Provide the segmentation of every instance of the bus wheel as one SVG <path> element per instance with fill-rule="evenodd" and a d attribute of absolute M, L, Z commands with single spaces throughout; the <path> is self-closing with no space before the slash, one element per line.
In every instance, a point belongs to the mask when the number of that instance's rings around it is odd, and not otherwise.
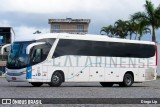
<path fill-rule="evenodd" d="M 104 87 L 112 87 L 114 83 L 110 82 L 100 82 L 100 84 Z"/>
<path fill-rule="evenodd" d="M 128 87 L 132 86 L 133 82 L 134 82 L 133 77 L 131 74 L 128 73 L 124 75 L 123 82 L 118 84 L 120 85 L 118 86 L 123 87 Z"/>
<path fill-rule="evenodd" d="M 61 73 L 57 72 L 53 74 L 51 80 L 52 81 L 48 84 L 53 87 L 57 87 L 61 85 L 63 81 L 63 77 Z"/>
<path fill-rule="evenodd" d="M 39 87 L 43 85 L 43 83 L 39 82 L 31 82 L 31 84 L 35 87 Z"/>

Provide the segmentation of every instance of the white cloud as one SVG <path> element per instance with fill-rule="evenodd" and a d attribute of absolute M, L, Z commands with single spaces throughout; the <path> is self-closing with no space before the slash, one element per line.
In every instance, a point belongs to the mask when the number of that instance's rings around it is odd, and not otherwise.
<path fill-rule="evenodd" d="M 115 11 L 116 9 L 117 13 L 119 10 L 125 10 L 126 12 L 130 10 L 137 10 L 142 9 L 142 6 L 145 2 L 145 0 L 133 0 L 135 1 L 127 0 L 1 0 L 1 2 L 0 7 L 1 7 L 0 11 L 18 12 L 33 13 L 42 13 L 46 14 L 48 13 L 52 13 L 76 12 L 82 11 L 87 12 L 93 12 L 100 11 L 104 12 L 104 11 L 108 12 Z M 157 0 L 153 0 L 153 2 L 157 3 Z"/>
<path fill-rule="evenodd" d="M 80 10 L 81 11 L 85 10 L 86 11 L 92 9 L 93 5 L 94 7 L 96 9 L 100 10 L 104 7 L 102 6 L 103 7 L 98 7 L 94 6 L 94 4 L 100 5 L 98 4 L 102 3 L 97 0 L 16 0 L 16 1 L 14 0 L 2 0 L 0 5 L 1 9 L 4 11 L 12 11 L 10 12 L 15 11 L 19 12 L 36 13 L 47 13 L 64 12 L 68 12 Z M 3 4 L 2 2 L 3 1 Z"/>
<path fill-rule="evenodd" d="M 22 26 L 18 26 L 20 27 L 15 27 L 13 28 L 16 33 L 16 37 L 14 38 L 24 37 L 25 39 L 24 34 L 26 36 L 27 34 L 28 36 L 32 34 L 38 30 L 42 32 L 43 33 L 48 33 L 49 32 L 48 29 L 42 28 L 32 27 Z"/>
<path fill-rule="evenodd" d="M 11 26 L 7 20 L 1 20 L 0 23 L 0 27 L 10 27 Z"/>
<path fill-rule="evenodd" d="M 48 22 L 47 24 L 47 20 L 50 18 L 64 18 L 68 17 L 75 18 L 89 18 L 91 19 L 91 23 L 89 29 L 89 33 L 94 33 L 99 34 L 101 27 L 106 26 L 110 24 L 113 24 L 116 20 L 121 19 L 122 19 L 126 20 L 130 18 L 130 15 L 138 11 L 143 11 L 144 9 L 143 5 L 145 4 L 145 0 L 1 0 L 0 7 L 1 7 L 0 12 L 0 26 L 12 26 L 14 29 L 16 33 L 17 37 L 20 36 L 32 34 L 37 30 L 39 30 L 43 32 L 43 33 L 48 32 L 49 32 L 49 28 L 47 28 Z M 156 0 L 152 0 L 152 1 L 157 7 L 160 3 L 160 1 Z"/>
<path fill-rule="evenodd" d="M 45 28 L 32 27 L 24 26 L 15 26 L 17 27 L 13 27 L 13 29 L 16 33 L 16 37 L 23 36 L 24 35 L 28 35 L 32 34 L 38 30 L 42 32 L 43 33 L 49 33 L 49 30 Z M 12 27 L 12 26 L 8 21 L 4 20 L 3 20 L 1 21 L 0 22 L 0 27 Z"/>

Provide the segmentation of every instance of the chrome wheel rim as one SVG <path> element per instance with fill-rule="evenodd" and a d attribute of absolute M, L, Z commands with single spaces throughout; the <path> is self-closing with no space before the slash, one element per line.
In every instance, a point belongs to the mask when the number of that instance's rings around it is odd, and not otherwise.
<path fill-rule="evenodd" d="M 130 77 L 126 77 L 126 84 L 129 85 L 131 84 L 132 80 Z"/>
<path fill-rule="evenodd" d="M 54 75 L 52 80 L 53 80 L 54 83 L 58 83 L 59 81 L 59 77 L 56 75 Z"/>

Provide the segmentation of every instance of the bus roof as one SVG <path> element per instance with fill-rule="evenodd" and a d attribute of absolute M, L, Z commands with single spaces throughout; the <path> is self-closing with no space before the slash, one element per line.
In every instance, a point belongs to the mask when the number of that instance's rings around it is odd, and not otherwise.
<path fill-rule="evenodd" d="M 147 44 L 153 44 L 153 45 L 156 43 L 148 41 L 131 40 L 125 39 L 115 38 L 111 38 L 105 35 L 99 35 L 87 34 L 83 35 L 79 34 L 75 34 L 61 33 L 47 33 L 45 34 L 35 34 L 27 35 L 20 37 L 16 38 L 15 41 L 16 42 L 27 41 L 42 40 L 40 39 L 55 38 L 66 39 L 70 39 L 85 40 L 98 41 L 119 42 L 132 43 Z"/>

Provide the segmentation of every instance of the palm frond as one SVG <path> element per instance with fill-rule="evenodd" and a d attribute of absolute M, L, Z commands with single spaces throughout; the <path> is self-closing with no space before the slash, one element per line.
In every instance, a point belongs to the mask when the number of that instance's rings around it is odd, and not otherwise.
<path fill-rule="evenodd" d="M 160 26 L 160 4 L 155 10 L 155 25 L 157 26 L 155 26 L 157 30 Z"/>
<path fill-rule="evenodd" d="M 131 20 L 135 22 L 138 22 L 144 20 L 151 20 L 146 16 L 148 15 L 144 12 L 138 12 L 132 15 L 131 16 Z"/>
<path fill-rule="evenodd" d="M 151 21 L 152 19 L 153 21 L 154 16 L 154 12 L 155 10 L 154 6 L 152 2 L 148 0 L 146 0 L 146 4 L 144 5 L 145 9 L 145 10 L 147 14 Z"/>
<path fill-rule="evenodd" d="M 155 10 L 155 16 L 159 18 L 160 20 L 160 4 Z"/>

